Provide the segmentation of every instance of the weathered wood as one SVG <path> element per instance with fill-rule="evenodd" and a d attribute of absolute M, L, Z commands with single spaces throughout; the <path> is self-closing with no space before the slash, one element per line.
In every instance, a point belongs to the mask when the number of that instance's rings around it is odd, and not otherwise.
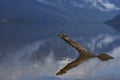
<path fill-rule="evenodd" d="M 75 48 L 80 54 L 78 58 L 70 63 L 69 63 L 62 69 L 57 73 L 55 74 L 57 75 L 61 75 L 65 73 L 69 70 L 73 68 L 78 66 L 80 64 L 86 60 L 90 59 L 91 58 L 97 57 L 102 61 L 106 61 L 110 59 L 112 59 L 114 58 L 106 54 L 102 55 L 104 54 L 101 55 L 101 54 L 97 56 L 91 53 L 86 49 L 78 43 L 68 37 L 67 35 L 63 34 L 58 34 L 59 37 L 65 41 L 71 46 Z"/>
<path fill-rule="evenodd" d="M 91 54 L 88 50 L 78 43 L 68 37 L 67 35 L 63 34 L 59 34 L 57 35 L 71 46 L 75 48 L 81 55 L 86 55 L 93 56 L 93 54 Z"/>

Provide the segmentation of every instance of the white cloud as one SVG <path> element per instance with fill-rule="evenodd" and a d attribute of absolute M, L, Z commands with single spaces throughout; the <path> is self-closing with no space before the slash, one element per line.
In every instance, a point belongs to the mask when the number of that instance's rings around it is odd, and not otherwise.
<path fill-rule="evenodd" d="M 115 36 L 107 35 L 103 35 L 104 38 L 97 43 L 96 46 L 100 48 L 102 48 L 102 46 L 107 45 L 115 41 L 116 40 L 120 39 L 120 36 Z"/>
<path fill-rule="evenodd" d="M 87 7 L 84 5 L 86 4 L 79 3 L 74 0 L 71 0 L 71 3 L 74 5 L 72 6 L 83 8 Z"/>
<path fill-rule="evenodd" d="M 20 54 L 16 57 L 17 58 L 17 61 L 13 61 L 16 60 L 16 59 L 8 59 L 10 60 L 9 62 L 7 61 L 3 64 L 0 65 L 0 80 L 40 80 L 40 77 L 45 76 L 51 76 L 56 77 L 55 74 L 59 69 L 64 68 L 62 67 L 74 59 L 65 58 L 67 59 L 63 60 L 56 61 L 53 54 L 55 54 L 51 49 L 50 55 L 46 56 L 46 58 L 42 64 L 40 61 L 37 61 L 33 63 L 26 62 L 26 60 L 25 59 L 21 60 L 18 60 L 19 59 L 24 56 L 27 52 L 27 56 L 31 56 L 31 52 L 32 53 L 37 50 L 40 46 L 41 45 L 45 45 L 38 41 L 25 47 L 20 50 L 19 50 L 15 52 Z M 79 78 L 85 80 L 95 80 L 93 79 L 102 80 L 111 80 L 120 79 L 119 75 L 120 73 L 120 53 L 119 55 L 120 50 L 120 46 L 119 46 L 110 51 L 110 55 L 114 57 L 115 58 L 111 60 L 106 62 L 102 62 L 97 58 L 91 59 L 83 63 L 77 67 L 67 72 L 68 73 L 59 78 L 66 78 L 75 80 L 76 78 L 79 79 Z M 102 42 L 106 42 L 106 40 L 108 45 L 109 43 L 107 42 L 113 42 L 113 40 L 107 40 L 103 39 L 108 37 L 109 36 L 104 37 L 103 35 L 99 36 L 95 39 L 99 39 L 103 38 Z M 96 46 L 96 44 L 93 45 Z M 111 77 L 112 75 L 112 79 Z"/>
<path fill-rule="evenodd" d="M 108 0 L 85 0 L 89 2 L 88 3 L 92 5 L 90 6 L 98 9 L 102 11 L 109 11 L 116 10 L 120 10 L 119 6 L 118 8 L 114 3 L 112 3 Z"/>
<path fill-rule="evenodd" d="M 51 5 L 56 6 L 58 4 L 51 2 L 53 1 L 41 0 L 37 0 L 37 1 L 42 3 Z"/>
<path fill-rule="evenodd" d="M 49 56 L 46 56 L 46 60 L 45 58 L 44 62 L 36 61 L 33 62 L 29 61 L 29 60 L 34 52 L 38 50 L 41 47 L 39 46 L 46 44 L 42 41 L 37 41 L 39 42 L 32 43 L 26 46 L 21 49 L 18 50 L 13 53 L 15 54 L 7 57 L 9 58 L 7 58 L 1 63 L 0 64 L 0 80 L 40 80 L 38 79 L 42 76 L 51 76 L 55 75 L 55 73 L 57 70 L 57 65 L 54 59 L 54 56 L 52 51 L 51 51 Z"/>
<path fill-rule="evenodd" d="M 114 59 L 106 62 L 102 62 L 97 58 L 91 59 L 83 63 L 79 66 L 67 72 L 67 74 L 63 75 L 63 77 L 74 78 L 78 78 L 86 80 L 92 79 L 92 80 L 96 79 L 98 80 L 98 78 L 101 80 L 103 80 L 105 77 L 105 80 L 108 80 L 120 79 L 118 75 L 120 74 L 120 62 L 119 64 L 120 57 L 119 50 L 120 52 L 120 47 L 117 48 L 116 47 L 113 51 L 112 50 L 110 55 L 114 57 Z M 110 79 L 112 77 L 110 76 L 114 76 L 113 79 Z"/>
<path fill-rule="evenodd" d="M 119 36 L 115 35 L 117 36 L 112 35 L 114 36 L 110 35 L 105 34 L 107 35 L 104 34 L 103 36 L 102 34 L 100 35 L 90 39 L 88 42 L 84 43 L 91 51 L 95 51 L 96 48 L 101 48 L 106 46 L 111 43 L 112 43 L 117 40 L 120 39 L 120 36 L 118 35 Z"/>
<path fill-rule="evenodd" d="M 120 47 L 117 47 L 116 49 L 115 47 L 111 53 L 112 56 L 118 58 L 120 57 L 120 52 L 119 54 L 120 50 Z"/>
<path fill-rule="evenodd" d="M 79 3 L 74 0 L 73 4 L 74 3 L 76 2 L 76 5 L 74 6 L 81 7 L 82 9 L 81 5 L 84 7 L 89 7 L 98 9 L 102 11 L 107 11 L 120 10 L 120 8 L 113 3 L 112 3 L 108 0 L 83 0 L 84 3 L 80 4 L 82 3 Z"/>
<path fill-rule="evenodd" d="M 63 6 L 64 3 L 62 2 L 66 2 L 64 1 L 71 3 L 70 5 L 70 7 L 72 3 L 72 6 L 83 8 L 87 7 L 85 8 L 91 8 L 89 7 L 98 9 L 102 11 L 109 11 L 120 10 L 120 8 L 113 3 L 109 1 L 111 0 L 56 0 L 58 1 L 54 0 L 53 1 L 45 0 L 36 0 L 42 3 L 49 4 L 50 5 L 57 6 L 55 5 Z"/>

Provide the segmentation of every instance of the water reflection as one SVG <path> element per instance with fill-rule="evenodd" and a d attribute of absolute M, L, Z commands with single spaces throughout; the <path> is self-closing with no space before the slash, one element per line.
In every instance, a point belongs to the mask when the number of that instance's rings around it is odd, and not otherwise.
<path fill-rule="evenodd" d="M 18 45 L 30 43 L 38 40 L 46 39 L 56 37 L 56 34 L 59 33 L 65 33 L 71 36 L 76 37 L 91 37 L 96 36 L 102 34 L 110 34 L 114 35 L 119 34 L 119 33 L 115 31 L 110 27 L 109 27 L 104 24 L 100 22 L 95 22 L 89 21 L 77 22 L 73 21 L 75 22 L 67 22 L 63 24 L 63 22 L 61 23 L 39 23 L 23 24 L 2 24 L 0 28 L 0 43 L 1 47 L 7 45 L 5 46 L 12 45 Z"/>

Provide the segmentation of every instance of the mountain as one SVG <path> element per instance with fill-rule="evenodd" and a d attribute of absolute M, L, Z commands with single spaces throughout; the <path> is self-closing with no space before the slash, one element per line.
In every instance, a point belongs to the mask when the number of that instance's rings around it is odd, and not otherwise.
<path fill-rule="evenodd" d="M 97 35 L 101 33 L 104 34 L 104 33 L 109 33 L 109 30 L 108 32 L 103 28 L 105 27 L 102 23 L 103 21 L 108 19 L 117 13 L 111 12 L 111 13 L 104 11 L 102 11 L 98 9 L 90 7 L 92 5 L 89 1 L 90 4 L 88 4 L 83 0 L 50 0 L 52 1 L 46 0 L 2 0 L 0 3 L 0 43 L 1 57 L 3 57 L 11 53 L 12 54 L 20 48 L 38 41 L 44 40 L 43 42 L 40 42 L 46 44 L 41 46 L 40 47 L 33 55 L 38 61 L 41 57 L 46 57 L 44 56 L 49 55 L 51 50 L 55 53 L 56 53 L 55 56 L 61 57 L 65 56 L 63 57 L 69 56 L 68 52 L 72 55 L 70 57 L 74 55 L 74 51 L 70 51 L 66 45 L 60 44 L 63 42 L 59 42 L 58 38 L 56 38 L 56 34 L 62 32 L 67 34 L 74 38 L 77 37 L 84 37 L 89 38 Z M 85 6 L 85 7 L 84 7 L 80 6 L 80 4 Z M 9 53 L 5 55 L 3 53 Z M 86 7 L 86 6 L 88 6 L 91 8 Z M 45 40 L 47 43 L 44 43 Z"/>
<path fill-rule="evenodd" d="M 115 30 L 120 32 L 120 15 L 118 15 L 113 18 L 113 19 L 105 21 L 104 23 L 108 25 L 113 27 Z"/>
<path fill-rule="evenodd" d="M 103 20 L 108 18 L 111 14 L 97 10 L 85 8 L 83 8 L 72 6 L 73 4 L 78 3 L 76 2 L 80 3 L 80 0 L 76 1 L 70 0 L 71 1 L 60 0 L 54 1 L 56 0 L 48 1 L 51 3 L 47 4 L 48 0 L 8 0 L 2 0 L 0 3 L 0 43 L 1 48 L 8 46 L 10 47 L 16 45 L 20 45 L 30 43 L 40 39 L 48 38 L 49 37 L 53 37 L 57 32 L 61 32 L 65 31 L 65 25 L 72 26 L 73 26 L 72 23 L 88 23 L 88 24 L 95 21 L 102 22 Z M 76 32 L 72 32 L 74 28 L 69 28 L 69 33 L 70 32 L 74 34 L 75 33 L 79 33 L 78 28 L 82 27 L 80 26 L 79 25 L 76 29 Z M 52 4 L 56 4 L 57 5 L 55 6 Z M 59 5 L 58 5 L 55 3 L 59 3 Z M 68 30 L 66 30 L 67 31 L 68 33 Z M 103 16 L 105 17 L 102 17 Z M 62 26 L 64 27 L 61 27 Z"/>
<path fill-rule="evenodd" d="M 47 29 L 48 30 L 52 28 L 49 26 L 53 26 L 54 28 L 58 28 L 59 25 L 64 25 L 67 21 L 66 17 L 64 17 L 64 13 L 61 13 L 61 11 L 56 9 L 55 7 L 48 6 L 44 4 L 41 4 L 33 0 L 26 1 L 22 0 L 17 0 L 19 1 L 13 0 L 2 0 L 0 3 L 0 27 L 0 43 L 1 47 L 8 46 L 10 44 L 15 45 L 13 44 L 18 44 L 18 42 L 23 42 L 24 44 L 28 42 L 35 41 L 42 38 L 46 36 L 48 36 L 48 34 L 46 35 L 45 36 L 46 32 L 43 32 Z M 57 26 L 58 27 L 54 27 L 56 26 Z M 6 45 L 7 43 L 8 45 Z"/>

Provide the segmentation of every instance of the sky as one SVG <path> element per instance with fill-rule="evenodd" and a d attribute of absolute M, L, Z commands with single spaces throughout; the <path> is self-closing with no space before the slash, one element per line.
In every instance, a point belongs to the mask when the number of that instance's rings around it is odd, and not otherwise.
<path fill-rule="evenodd" d="M 102 11 L 107 11 L 120 10 L 118 3 L 119 3 L 119 0 L 57 0 L 59 1 L 51 0 L 52 1 L 48 0 L 37 0 L 37 1 L 51 5 L 58 6 L 56 5 L 60 5 L 64 2 L 68 2 L 67 1 L 71 3 L 72 5 L 73 6 L 83 8 L 89 7 L 90 8 L 95 8 Z"/>
<path fill-rule="evenodd" d="M 120 0 L 5 0 L 0 2 L 0 58 L 0 80 L 120 80 L 119 73 L 120 75 L 120 53 L 119 55 L 120 49 L 120 32 L 116 30 L 112 27 L 103 23 L 105 21 L 112 19 L 119 14 L 120 8 Z M 88 50 L 97 55 L 104 52 L 114 57 L 114 59 L 104 62 L 100 61 L 97 57 L 86 61 L 77 67 L 69 71 L 63 76 L 56 76 L 55 74 L 68 63 L 74 60 L 78 56 L 78 52 L 74 49 L 68 45 L 56 35 L 58 33 L 65 33 L 73 39 L 87 48 Z"/>

